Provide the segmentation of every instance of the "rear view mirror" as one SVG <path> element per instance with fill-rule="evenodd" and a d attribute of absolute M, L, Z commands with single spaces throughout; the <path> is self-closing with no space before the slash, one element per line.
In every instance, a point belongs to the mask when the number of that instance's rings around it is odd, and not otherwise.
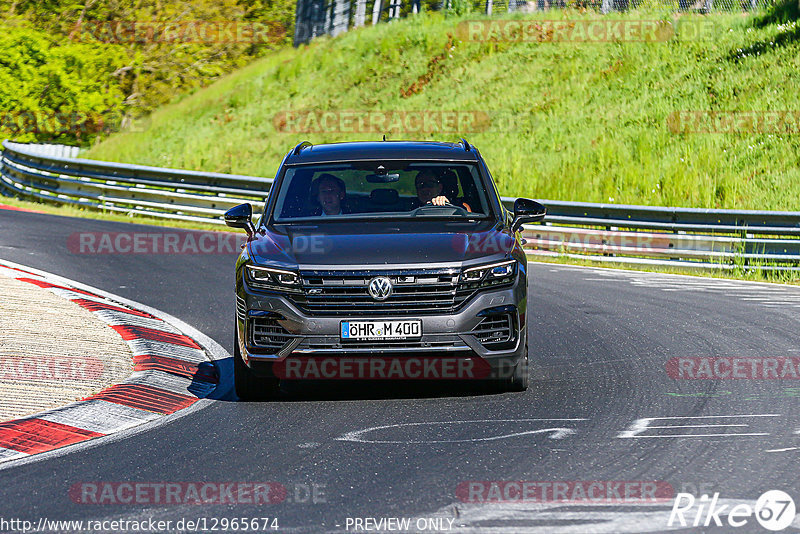
<path fill-rule="evenodd" d="M 514 219 L 511 228 L 512 232 L 516 232 L 525 223 L 537 222 L 543 220 L 546 214 L 546 210 L 545 206 L 533 200 L 524 198 L 517 198 L 514 204 Z"/>
<path fill-rule="evenodd" d="M 249 203 L 245 203 L 236 206 L 228 210 L 224 215 L 224 222 L 230 227 L 244 229 L 251 238 L 255 234 L 255 229 L 252 220 L 252 207 Z"/>
<path fill-rule="evenodd" d="M 398 174 L 389 174 L 386 169 L 383 165 L 379 165 L 376 170 L 376 173 L 367 175 L 366 178 L 367 182 L 372 183 L 391 183 L 399 181 L 400 175 Z"/>
<path fill-rule="evenodd" d="M 400 175 L 398 174 L 390 174 L 370 174 L 366 176 L 366 181 L 370 183 L 391 183 L 399 181 Z"/>

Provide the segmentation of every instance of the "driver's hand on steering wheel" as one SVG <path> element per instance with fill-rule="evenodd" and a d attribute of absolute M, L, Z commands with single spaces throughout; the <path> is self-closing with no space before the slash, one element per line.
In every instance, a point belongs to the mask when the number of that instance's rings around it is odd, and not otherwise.
<path fill-rule="evenodd" d="M 440 196 L 434 197 L 429 203 L 439 206 L 444 206 L 450 204 L 449 200 L 445 196 L 441 195 Z"/>

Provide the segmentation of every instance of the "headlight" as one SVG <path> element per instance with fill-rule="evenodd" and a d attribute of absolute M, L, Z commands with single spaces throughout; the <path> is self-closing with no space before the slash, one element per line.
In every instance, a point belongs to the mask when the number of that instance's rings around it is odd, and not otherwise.
<path fill-rule="evenodd" d="M 515 276 L 516 270 L 517 260 L 509 260 L 465 269 L 462 273 L 461 278 L 461 282 L 466 283 L 484 282 L 480 286 L 487 286 L 510 281 Z"/>
<path fill-rule="evenodd" d="M 248 280 L 253 286 L 271 289 L 286 290 L 299 290 L 300 282 L 299 274 L 285 270 L 247 265 L 246 268 Z"/>
<path fill-rule="evenodd" d="M 473 282 L 480 281 L 484 277 L 486 273 L 486 269 L 471 269 L 464 272 L 462 276 L 462 280 L 466 282 Z"/>
<path fill-rule="evenodd" d="M 489 272 L 491 277 L 495 278 L 502 277 L 506 277 L 512 275 L 514 271 L 514 266 L 515 262 L 512 262 L 500 265 L 491 268 Z"/>

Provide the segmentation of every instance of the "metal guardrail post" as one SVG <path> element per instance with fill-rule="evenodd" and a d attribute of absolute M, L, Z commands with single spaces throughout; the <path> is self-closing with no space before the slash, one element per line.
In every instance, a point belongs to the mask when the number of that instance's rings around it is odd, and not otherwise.
<path fill-rule="evenodd" d="M 373 6 L 372 19 L 372 24 L 377 25 L 380 19 L 380 15 L 383 9 L 383 0 L 374 0 Z"/>

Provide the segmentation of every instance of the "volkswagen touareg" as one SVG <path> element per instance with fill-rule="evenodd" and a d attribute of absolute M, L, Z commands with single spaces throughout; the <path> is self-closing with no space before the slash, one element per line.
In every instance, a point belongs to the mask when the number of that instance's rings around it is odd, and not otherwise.
<path fill-rule="evenodd" d="M 464 140 L 459 143 L 421 142 L 356 142 L 316 145 L 301 142 L 286 155 L 272 184 L 262 216 L 253 224 L 251 204 L 241 204 L 225 214 L 227 225 L 247 230 L 248 238 L 236 265 L 236 319 L 234 351 L 235 390 L 241 399 L 263 398 L 277 393 L 281 379 L 435 379 L 439 378 L 488 380 L 505 390 L 522 391 L 528 387 L 527 308 L 527 263 L 519 231 L 522 224 L 543 219 L 546 208 L 531 199 L 516 199 L 511 213 L 503 204 L 480 152 Z"/>

